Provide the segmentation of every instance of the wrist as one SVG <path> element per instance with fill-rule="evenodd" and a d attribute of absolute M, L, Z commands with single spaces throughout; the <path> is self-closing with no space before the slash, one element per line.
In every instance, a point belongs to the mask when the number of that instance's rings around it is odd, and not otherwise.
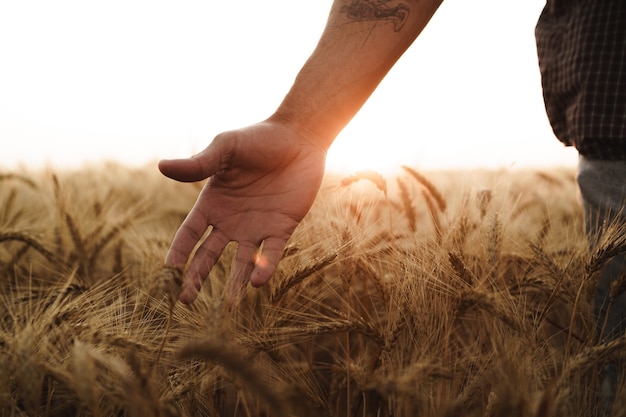
<path fill-rule="evenodd" d="M 303 112 L 290 111 L 281 106 L 278 110 L 267 119 L 268 122 L 282 125 L 287 129 L 293 132 L 295 136 L 306 142 L 319 148 L 326 152 L 333 142 L 340 130 L 335 132 L 328 124 L 320 121 L 313 121 L 312 117 L 308 116 Z"/>

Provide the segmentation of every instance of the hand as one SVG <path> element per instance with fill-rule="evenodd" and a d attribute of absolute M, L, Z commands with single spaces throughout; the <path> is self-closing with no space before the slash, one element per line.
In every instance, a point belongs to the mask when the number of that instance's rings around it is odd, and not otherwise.
<path fill-rule="evenodd" d="M 274 273 L 287 241 L 314 201 L 323 178 L 326 153 L 313 135 L 296 131 L 285 124 L 273 121 L 267 121 L 242 129 L 222 133 L 201 153 L 189 159 L 163 160 L 159 162 L 159 169 L 165 175 L 176 180 L 188 182 L 209 178 L 192 209 L 176 233 L 166 258 L 166 265 L 184 271 L 180 302 L 193 303 L 204 281 L 229 242 L 234 241 L 238 243 L 236 254 L 224 294 L 229 304 L 237 301 L 249 281 L 254 287 L 264 285 Z M 210 233 L 190 260 L 190 255 L 210 226 Z M 262 252 L 258 252 L 262 243 Z"/>

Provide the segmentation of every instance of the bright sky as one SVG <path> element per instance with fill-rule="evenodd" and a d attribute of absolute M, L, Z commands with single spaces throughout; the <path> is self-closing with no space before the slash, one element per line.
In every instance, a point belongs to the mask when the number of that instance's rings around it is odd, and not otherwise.
<path fill-rule="evenodd" d="M 10 168 L 16 165 L 72 167 L 105 159 L 140 165 L 163 158 L 188 156 L 203 149 L 216 133 L 262 120 L 276 108 L 316 43 L 323 28 L 332 0 L 241 0 L 234 2 L 127 0 L 112 0 L 105 2 L 24 0 L 0 2 L 0 167 Z M 405 54 L 359 114 L 334 143 L 329 154 L 328 167 L 336 170 L 383 169 L 403 164 L 426 168 L 574 165 L 577 159 L 574 149 L 565 149 L 553 136 L 544 112 L 534 42 L 534 25 L 546 0 L 503 1 L 499 0 L 446 0 L 422 35 Z"/>

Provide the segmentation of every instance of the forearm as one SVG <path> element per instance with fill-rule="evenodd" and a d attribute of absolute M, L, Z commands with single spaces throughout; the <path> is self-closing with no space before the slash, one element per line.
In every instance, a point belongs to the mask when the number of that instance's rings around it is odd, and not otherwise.
<path fill-rule="evenodd" d="M 426 25 L 443 0 L 335 0 L 325 29 L 316 48 L 296 78 L 293 86 L 271 119 L 287 122 L 312 133 L 319 139 L 321 147 L 328 148 L 336 136 L 358 111 L 390 69 L 415 39 Z"/>

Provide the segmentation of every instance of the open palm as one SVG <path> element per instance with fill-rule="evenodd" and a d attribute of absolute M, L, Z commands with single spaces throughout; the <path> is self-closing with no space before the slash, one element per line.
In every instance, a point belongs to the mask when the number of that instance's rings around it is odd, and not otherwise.
<path fill-rule="evenodd" d="M 159 163 L 159 168 L 164 175 L 180 181 L 197 181 L 209 178 L 194 206 L 176 233 L 166 258 L 166 265 L 184 270 L 181 302 L 188 303 L 193 301 L 207 276 L 229 242 L 234 241 L 239 244 L 225 291 L 225 297 L 232 301 L 238 297 L 249 281 L 254 286 L 261 286 L 267 282 L 275 270 L 287 241 L 314 201 L 324 173 L 325 151 L 309 137 L 280 123 L 267 121 L 243 129 L 222 133 L 201 153 L 189 159 L 164 160 Z M 209 227 L 211 232 L 191 257 L 193 251 Z M 258 252 L 262 243 L 262 252 Z"/>

